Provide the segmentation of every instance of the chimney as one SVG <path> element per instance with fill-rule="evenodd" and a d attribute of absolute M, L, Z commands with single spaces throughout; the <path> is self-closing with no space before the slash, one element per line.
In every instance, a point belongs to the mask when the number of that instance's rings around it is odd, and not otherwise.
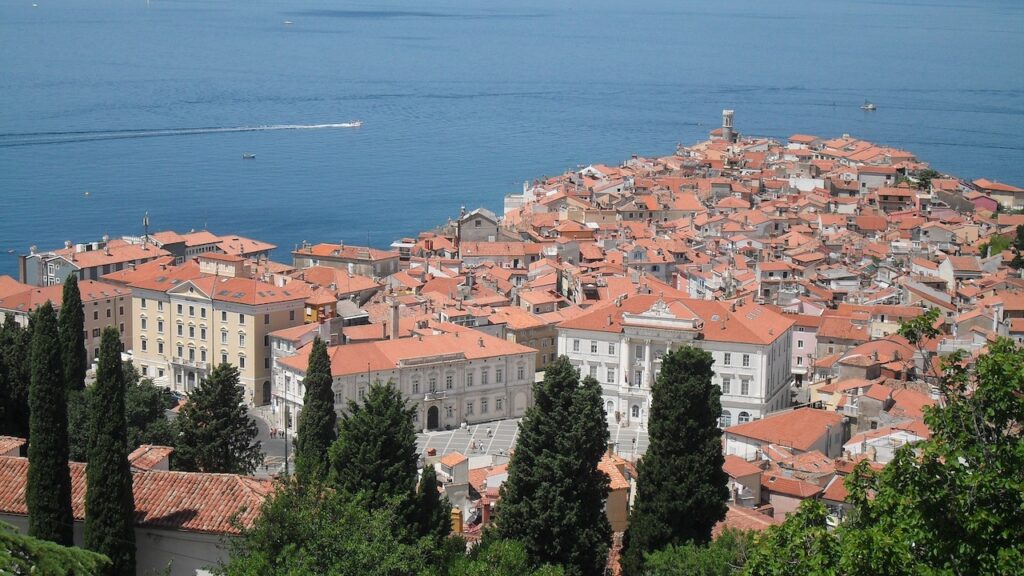
<path fill-rule="evenodd" d="M 613 322 L 612 315 L 610 314 L 608 315 L 607 316 L 607 325 L 610 326 L 614 323 Z"/>
<path fill-rule="evenodd" d="M 481 336 L 478 340 L 478 342 L 480 347 L 484 347 L 485 345 L 484 340 Z"/>
<path fill-rule="evenodd" d="M 396 298 L 391 298 L 389 302 L 391 322 L 391 331 L 388 336 L 390 340 L 395 340 L 399 338 L 399 323 L 400 319 L 399 312 L 399 303 Z"/>
<path fill-rule="evenodd" d="M 491 504 L 489 498 L 484 497 L 481 501 L 481 526 L 487 526 L 490 521 L 490 508 Z"/>

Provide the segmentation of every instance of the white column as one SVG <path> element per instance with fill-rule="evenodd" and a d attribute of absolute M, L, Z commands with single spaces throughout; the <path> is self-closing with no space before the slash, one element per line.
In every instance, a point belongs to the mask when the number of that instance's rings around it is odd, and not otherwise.
<path fill-rule="evenodd" d="M 643 387 L 649 390 L 651 388 L 653 381 L 653 363 L 651 345 L 651 339 L 644 340 L 644 372 L 645 370 Z"/>

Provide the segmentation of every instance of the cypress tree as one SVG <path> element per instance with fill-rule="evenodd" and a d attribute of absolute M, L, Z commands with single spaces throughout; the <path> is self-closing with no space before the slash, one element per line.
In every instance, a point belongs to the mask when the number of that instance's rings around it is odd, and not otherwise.
<path fill-rule="evenodd" d="M 6 407 L 6 414 L 0 425 L 3 434 L 25 438 L 29 438 L 29 392 L 31 376 L 31 332 L 17 324 L 12 314 L 6 314 L 0 333 L 0 372 L 3 376 L 4 392 L 2 399 Z"/>
<path fill-rule="evenodd" d="M 31 349 L 31 381 L 29 393 L 31 441 L 29 447 L 29 463 L 26 500 L 29 513 L 29 535 L 39 539 L 50 540 L 67 547 L 73 544 L 73 520 L 71 502 L 71 479 L 68 461 L 67 390 L 63 372 L 57 318 L 52 305 L 47 301 L 34 315 Z"/>
<path fill-rule="evenodd" d="M 625 574 L 631 576 L 643 574 L 644 553 L 651 553 L 671 545 L 681 545 L 691 542 L 700 545 L 710 541 L 713 526 L 725 517 L 728 494 L 718 418 L 721 412 L 720 389 L 712 383 L 712 357 L 708 352 L 690 347 L 684 347 L 663 356 L 661 372 L 653 388 L 649 427 L 650 446 L 638 466 L 637 496 L 624 542 L 622 565 Z"/>
<path fill-rule="evenodd" d="M 305 389 L 302 411 L 299 418 L 296 442 L 295 469 L 298 480 L 303 483 L 323 479 L 326 475 L 330 465 L 328 451 L 337 438 L 337 417 L 334 407 L 333 380 L 326 344 L 319 338 L 315 338 L 313 344 L 304 381 Z"/>
<path fill-rule="evenodd" d="M 522 542 L 534 565 L 551 564 L 564 566 L 568 574 L 603 574 L 610 539 L 610 528 L 602 506 L 608 492 L 608 478 L 597 468 L 609 440 L 606 417 L 602 407 L 599 384 L 588 376 L 580 386 L 578 371 L 563 355 L 546 368 L 544 380 L 534 386 L 534 405 L 529 409 L 520 425 L 516 449 L 509 464 L 507 480 L 502 484 L 497 529 L 497 537 Z"/>
<path fill-rule="evenodd" d="M 238 369 L 226 362 L 214 368 L 211 372 L 189 396 L 189 400 L 180 411 L 178 419 L 179 437 L 173 462 L 177 470 L 219 473 L 252 474 L 262 460 L 261 443 L 254 441 L 258 431 L 243 402 L 243 390 L 239 383 Z"/>
<path fill-rule="evenodd" d="M 87 469 L 86 514 L 84 531 L 85 547 L 104 555 L 112 561 L 112 575 L 135 575 L 134 508 L 132 477 L 128 460 L 127 429 L 125 414 L 125 385 L 120 356 L 120 337 L 117 329 L 108 327 L 103 330 L 97 378 L 92 391 L 92 425 L 93 437 L 90 445 Z"/>
<path fill-rule="evenodd" d="M 73 391 L 83 389 L 85 385 L 85 378 L 88 365 L 84 333 L 84 309 L 76 275 L 70 275 L 65 281 L 63 287 L 62 304 L 59 316 L 59 326 L 64 377 L 68 385 L 68 389 Z"/>
<path fill-rule="evenodd" d="M 352 495 L 361 495 L 366 505 L 372 509 L 396 503 L 404 509 L 414 495 L 417 476 L 417 457 L 413 422 L 414 408 L 408 407 L 399 390 L 390 383 L 384 384 L 377 382 L 370 386 L 362 403 L 350 402 L 340 421 L 338 438 L 330 449 L 333 482 L 337 488 Z M 411 511 L 409 521 L 416 517 Z"/>
<path fill-rule="evenodd" d="M 437 489 L 436 471 L 433 465 L 428 465 L 423 469 L 417 490 L 416 507 L 419 517 L 418 523 L 420 536 L 432 537 L 440 541 L 449 535 L 451 531 L 451 506 L 446 496 L 441 496 Z"/>

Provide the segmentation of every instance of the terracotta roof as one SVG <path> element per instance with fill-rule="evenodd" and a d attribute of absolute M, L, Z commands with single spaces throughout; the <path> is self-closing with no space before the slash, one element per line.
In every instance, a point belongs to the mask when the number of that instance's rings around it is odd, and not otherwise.
<path fill-rule="evenodd" d="M 258 515 L 263 502 L 273 489 L 271 481 L 229 474 L 211 474 L 152 470 L 146 471 L 134 470 L 132 474 L 136 513 L 135 522 L 137 526 L 217 534 L 239 534 L 239 528 L 232 522 L 235 517 L 243 527 L 249 527 Z M 25 501 L 28 465 L 27 458 L 0 457 L 0 513 L 27 516 L 28 511 Z M 86 484 L 84 463 L 70 462 L 72 484 L 72 506 L 75 519 L 83 522 Z"/>
<path fill-rule="evenodd" d="M 27 443 L 25 439 L 16 437 L 6 436 L 0 436 L 0 454 L 5 454 L 11 451 L 19 448 Z"/>
<path fill-rule="evenodd" d="M 756 465 L 734 455 L 726 455 L 723 469 L 730 477 L 737 478 L 761 473 L 762 469 Z"/>
<path fill-rule="evenodd" d="M 839 475 L 835 475 L 826 486 L 822 494 L 822 498 L 828 500 L 836 502 L 845 502 L 848 496 L 848 492 L 845 486 L 845 476 Z"/>
<path fill-rule="evenodd" d="M 293 251 L 292 254 L 298 256 L 310 256 L 328 259 L 333 258 L 353 260 L 373 261 L 399 258 L 399 251 L 385 251 L 372 248 L 348 245 L 321 243 Z"/>
<path fill-rule="evenodd" d="M 751 509 L 743 508 L 729 503 L 727 510 L 725 519 L 717 523 L 713 528 L 712 532 L 713 536 L 719 535 L 725 528 L 729 528 L 744 531 L 762 531 L 772 526 L 780 524 L 784 521 L 780 518 L 775 518 Z"/>
<path fill-rule="evenodd" d="M 121 264 L 138 260 L 145 260 L 170 255 L 166 250 L 150 245 L 134 244 L 118 239 L 108 241 L 105 247 L 93 250 L 77 252 L 75 246 L 52 251 L 52 253 L 63 258 L 81 269 L 114 264 Z"/>
<path fill-rule="evenodd" d="M 803 451 L 808 451 L 816 441 L 826 434 L 826 426 L 836 427 L 842 422 L 843 416 L 837 413 L 809 408 L 800 408 L 795 410 L 767 416 L 762 419 L 731 426 L 725 429 L 725 433 L 769 443 L 779 444 Z"/>
<path fill-rule="evenodd" d="M 1024 192 L 1024 189 L 1014 186 L 986 179 L 976 179 L 972 184 L 976 187 L 985 190 L 1008 192 L 1015 193 L 1020 192 Z"/>
<path fill-rule="evenodd" d="M 631 464 L 620 457 L 616 455 L 610 455 L 606 453 L 598 464 L 598 469 L 610 478 L 610 490 L 621 490 L 630 488 L 630 484 L 620 467 L 632 468 Z M 635 477 L 635 470 L 632 470 L 633 477 Z"/>
<path fill-rule="evenodd" d="M 440 463 L 444 466 L 451 468 L 459 464 L 468 460 L 466 456 L 461 453 L 456 451 L 457 452 L 452 452 L 445 455 L 440 459 Z"/>
<path fill-rule="evenodd" d="M 822 492 L 822 487 L 795 478 L 791 478 L 780 475 L 772 475 L 764 474 L 761 479 L 761 484 L 762 488 L 770 491 L 803 499 L 812 497 Z"/>
<path fill-rule="evenodd" d="M 135 468 L 142 470 L 149 470 L 162 461 L 168 458 L 174 451 L 173 447 L 142 444 L 128 456 L 129 463 Z"/>

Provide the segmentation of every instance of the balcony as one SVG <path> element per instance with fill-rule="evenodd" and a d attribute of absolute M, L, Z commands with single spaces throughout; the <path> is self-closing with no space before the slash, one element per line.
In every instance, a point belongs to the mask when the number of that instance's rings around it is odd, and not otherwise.
<path fill-rule="evenodd" d="M 428 402 L 433 401 L 439 401 L 443 400 L 447 398 L 447 391 L 437 391 L 433 392 L 427 392 L 424 397 L 424 400 Z"/>
<path fill-rule="evenodd" d="M 209 362 L 198 361 L 176 356 L 171 358 L 171 363 L 179 366 L 191 368 L 203 371 L 207 371 L 211 368 Z"/>

